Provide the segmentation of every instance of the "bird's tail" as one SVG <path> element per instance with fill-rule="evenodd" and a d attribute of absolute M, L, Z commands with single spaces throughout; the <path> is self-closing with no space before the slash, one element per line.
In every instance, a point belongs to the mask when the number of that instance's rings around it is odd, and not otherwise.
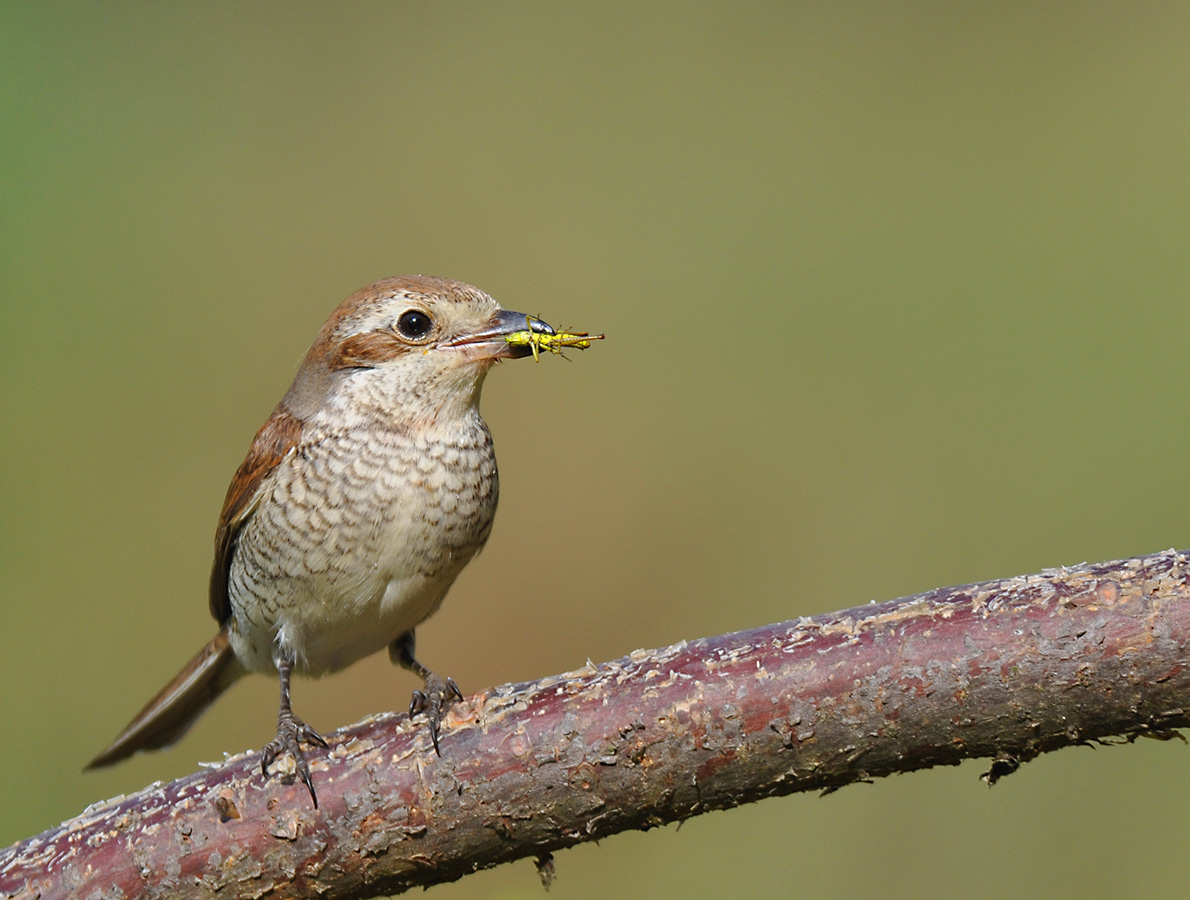
<path fill-rule="evenodd" d="M 111 745 L 88 764 L 85 769 L 99 768 L 114 764 L 142 750 L 157 749 L 169 746 L 181 737 L 216 698 L 245 672 L 234 656 L 226 630 L 222 629 L 133 719 Z"/>

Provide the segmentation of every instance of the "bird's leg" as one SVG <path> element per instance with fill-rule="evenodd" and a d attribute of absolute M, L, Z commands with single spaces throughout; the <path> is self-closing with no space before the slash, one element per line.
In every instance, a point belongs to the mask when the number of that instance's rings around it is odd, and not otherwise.
<path fill-rule="evenodd" d="M 309 766 L 300 747 L 302 741 L 326 748 L 327 744 L 323 738 L 293 713 L 290 700 L 290 679 L 293 662 L 289 659 L 280 659 L 277 663 L 280 680 L 280 703 L 277 724 L 277 737 L 262 749 L 262 774 L 267 776 L 269 767 L 279 754 L 287 752 L 293 757 L 297 772 L 309 791 L 314 807 L 319 808 Z"/>
<path fill-rule="evenodd" d="M 398 637 L 389 647 L 390 657 L 394 663 L 413 672 L 424 680 L 424 690 L 414 690 L 408 712 L 411 718 L 421 712 L 425 712 L 435 753 L 440 755 L 438 736 L 442 712 L 453 699 L 463 700 L 463 696 L 453 679 L 440 677 L 418 662 L 414 655 L 415 641 L 415 632 L 411 629 Z"/>

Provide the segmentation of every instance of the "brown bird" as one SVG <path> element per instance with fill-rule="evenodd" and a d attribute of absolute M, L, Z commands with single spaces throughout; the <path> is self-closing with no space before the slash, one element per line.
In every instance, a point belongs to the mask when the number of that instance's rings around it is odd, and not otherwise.
<path fill-rule="evenodd" d="M 527 356 L 563 337 L 538 319 L 502 309 L 483 291 L 455 281 L 421 276 L 390 278 L 363 289 L 342 303 L 323 326 L 287 393 L 260 429 L 229 487 L 217 528 L 208 602 L 219 632 L 87 768 L 111 765 L 141 750 L 161 748 L 175 742 L 225 689 L 248 671 L 280 674 L 280 704 L 276 738 L 263 749 L 262 772 L 282 753 L 289 753 L 317 808 L 317 797 L 301 744 L 327 744 L 290 706 L 290 673 L 317 675 L 336 671 L 387 646 L 394 662 L 424 678 L 424 690 L 414 692 L 409 714 L 425 712 L 435 750 L 442 710 L 460 692 L 453 681 L 434 674 L 414 657 L 414 628 L 437 610 L 453 581 L 488 539 L 497 505 L 498 477 L 491 436 L 478 408 L 482 383 L 495 360 Z"/>

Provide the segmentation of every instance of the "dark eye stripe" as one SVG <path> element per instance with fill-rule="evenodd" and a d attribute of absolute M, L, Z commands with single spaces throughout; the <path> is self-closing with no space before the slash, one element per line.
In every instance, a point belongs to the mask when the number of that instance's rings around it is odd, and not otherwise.
<path fill-rule="evenodd" d="M 349 336 L 339 343 L 331 357 L 329 364 L 331 370 L 359 368 L 371 368 L 379 364 L 389 361 L 410 350 L 409 346 L 390 330 L 368 332 Z"/>

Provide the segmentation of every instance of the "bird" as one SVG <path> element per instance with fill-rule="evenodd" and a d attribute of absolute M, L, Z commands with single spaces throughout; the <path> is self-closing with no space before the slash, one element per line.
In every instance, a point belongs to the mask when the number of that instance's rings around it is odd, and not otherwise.
<path fill-rule="evenodd" d="M 219 695 L 248 672 L 276 674 L 281 685 L 276 737 L 262 750 L 261 771 L 267 777 L 275 759 L 288 753 L 316 808 L 318 799 L 303 745 L 328 746 L 324 738 L 292 711 L 291 674 L 318 676 L 334 672 L 387 647 L 392 661 L 419 676 L 425 685 L 412 694 L 410 716 L 424 713 L 436 753 L 443 710 L 463 697 L 454 681 L 433 672 L 415 658 L 415 628 L 438 609 L 454 580 L 489 539 L 500 488 L 491 434 L 478 409 L 482 384 L 495 362 L 588 343 L 556 332 L 539 318 L 505 309 L 477 287 L 435 276 L 402 276 L 383 280 L 357 291 L 334 310 L 311 345 L 289 389 L 257 433 L 227 492 L 216 530 L 208 603 L 219 628 L 215 635 L 86 768 L 111 766 L 139 751 L 164 748 L 176 742 Z"/>

